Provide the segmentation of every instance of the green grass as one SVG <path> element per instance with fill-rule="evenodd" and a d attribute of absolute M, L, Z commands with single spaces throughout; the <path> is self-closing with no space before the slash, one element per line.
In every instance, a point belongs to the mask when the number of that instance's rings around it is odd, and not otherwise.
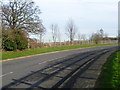
<path fill-rule="evenodd" d="M 3 51 L 2 54 L 2 59 L 0 59 L 0 60 L 4 60 L 14 58 L 25 56 L 38 54 L 51 52 L 58 51 L 67 50 L 81 48 L 92 47 L 99 46 L 112 45 L 114 44 L 99 44 L 95 45 L 97 44 L 93 44 L 91 45 L 83 45 L 79 46 L 81 45 L 77 46 L 67 46 L 57 47 L 43 48 L 31 49 L 27 49 L 23 51 Z"/>
<path fill-rule="evenodd" d="M 118 51 L 114 53 L 108 58 L 107 62 L 103 65 L 101 74 L 100 75 L 96 83 L 96 88 L 115 88 L 119 90 L 120 90 L 120 51 Z"/>

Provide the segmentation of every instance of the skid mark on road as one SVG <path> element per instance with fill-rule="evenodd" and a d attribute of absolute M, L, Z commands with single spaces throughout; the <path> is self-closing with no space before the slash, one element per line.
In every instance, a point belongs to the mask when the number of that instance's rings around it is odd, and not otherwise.
<path fill-rule="evenodd" d="M 56 60 L 61 58 L 63 57 L 58 57 L 60 58 L 57 58 L 50 60 L 39 63 L 40 64 L 47 63 L 47 62 Z"/>

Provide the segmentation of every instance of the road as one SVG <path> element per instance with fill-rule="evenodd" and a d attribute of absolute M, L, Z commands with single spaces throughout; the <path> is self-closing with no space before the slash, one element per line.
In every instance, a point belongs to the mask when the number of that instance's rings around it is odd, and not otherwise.
<path fill-rule="evenodd" d="M 77 79 L 77 75 L 81 76 L 79 75 L 85 74 L 85 71 L 88 72 L 88 68 L 93 65 L 94 68 L 92 69 L 98 68 L 92 63 L 104 63 L 105 62 L 105 56 L 104 55 L 108 56 L 109 55 L 118 48 L 116 47 L 118 46 L 103 46 L 101 47 L 96 47 L 81 49 L 66 51 L 59 52 L 42 55 L 35 56 L 19 59 L 8 61 L 2 63 L 2 68 L 3 72 L 1 76 L 3 81 L 2 83 L 3 87 L 10 88 L 21 88 L 19 87 L 28 88 L 35 88 L 35 87 L 43 89 L 48 88 L 71 87 L 70 86 L 81 88 L 82 88 L 83 85 L 79 82 L 81 81 L 85 81 L 85 80 L 78 78 L 80 79 Z M 95 83 L 95 81 L 90 81 L 90 83 Z M 98 60 L 101 58 L 104 58 L 104 59 Z M 102 64 L 99 66 L 100 67 L 102 66 Z M 98 71 L 100 72 L 100 68 L 99 69 Z M 15 84 L 20 83 L 17 85 Z M 92 76 L 96 77 L 93 75 L 92 75 Z M 98 77 L 97 75 L 96 79 Z M 71 82 L 73 83 L 70 83 Z"/>

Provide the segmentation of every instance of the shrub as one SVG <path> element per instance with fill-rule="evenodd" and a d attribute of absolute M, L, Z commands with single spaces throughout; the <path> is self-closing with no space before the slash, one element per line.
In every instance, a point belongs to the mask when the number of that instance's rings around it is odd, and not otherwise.
<path fill-rule="evenodd" d="M 27 38 L 23 37 L 19 35 L 17 35 L 16 38 L 17 49 L 22 50 L 26 49 L 28 47 L 28 43 Z"/>
<path fill-rule="evenodd" d="M 3 45 L 4 49 L 8 51 L 12 51 L 17 49 L 17 44 L 12 40 L 9 39 L 5 41 L 4 40 Z"/>
<path fill-rule="evenodd" d="M 27 48 L 28 47 L 28 43 L 27 38 L 25 34 L 26 33 L 19 30 L 13 30 L 9 29 L 11 30 L 3 30 L 2 33 L 3 38 L 2 39 L 2 44 L 3 48 L 7 51 L 12 51 L 17 49 L 22 50 Z"/>

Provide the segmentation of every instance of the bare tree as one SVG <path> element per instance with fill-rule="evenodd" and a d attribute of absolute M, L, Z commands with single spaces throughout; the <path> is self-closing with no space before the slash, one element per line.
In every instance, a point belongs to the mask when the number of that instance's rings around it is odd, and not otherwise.
<path fill-rule="evenodd" d="M 43 37 L 45 34 L 46 30 L 42 24 L 40 24 L 40 26 L 39 30 L 35 33 L 39 35 L 40 45 L 41 48 L 42 46 L 42 41 Z"/>
<path fill-rule="evenodd" d="M 71 19 L 70 19 L 67 24 L 66 30 L 66 34 L 70 40 L 71 45 L 74 40 L 77 30 L 77 29 L 76 25 L 75 25 L 73 20 Z"/>
<path fill-rule="evenodd" d="M 58 27 L 57 33 L 58 39 L 59 44 L 60 42 L 60 47 L 61 45 L 61 33 Z"/>
<path fill-rule="evenodd" d="M 93 44 L 92 38 L 91 38 L 93 34 L 89 34 L 91 35 L 88 35 L 89 44 Z"/>
<path fill-rule="evenodd" d="M 39 33 L 40 39 L 40 44 L 42 41 L 42 39 L 45 33 L 45 29 L 42 28 L 42 30 L 41 28 Z"/>
<path fill-rule="evenodd" d="M 85 44 L 86 38 L 86 34 L 81 34 L 82 45 L 84 42 Z"/>
<path fill-rule="evenodd" d="M 58 36 L 58 29 L 59 31 L 58 26 L 57 24 L 52 24 L 51 26 L 52 32 L 52 36 L 54 44 L 55 46 Z"/>
<path fill-rule="evenodd" d="M 81 34 L 79 33 L 77 34 L 78 40 L 81 40 Z"/>
<path fill-rule="evenodd" d="M 103 29 L 100 29 L 99 33 L 100 33 L 101 38 L 103 39 L 104 35 L 104 33 Z"/>
<path fill-rule="evenodd" d="M 93 33 L 91 37 L 91 40 L 95 42 L 95 44 L 97 44 L 101 41 L 101 37 L 99 33 Z"/>
<path fill-rule="evenodd" d="M 79 33 L 78 32 L 77 36 L 79 44 L 80 44 L 81 40 L 81 34 Z"/>
<path fill-rule="evenodd" d="M 38 14 L 40 14 L 41 13 L 39 8 L 36 6 L 35 5 L 33 1 L 29 0 L 15 0 L 11 1 L 7 2 L 9 3 L 3 4 L 2 5 L 2 25 L 5 31 L 6 30 L 11 30 L 9 29 L 18 30 L 29 32 L 33 32 L 31 33 L 38 31 L 39 31 L 39 23 L 42 23 L 39 21 L 41 21 Z"/>
<path fill-rule="evenodd" d="M 104 44 L 104 40 L 108 39 L 107 38 L 107 34 L 105 33 L 104 33 L 103 29 L 99 29 L 101 30 L 97 31 L 97 33 L 93 33 L 91 37 L 91 40 L 95 42 L 97 44 L 102 41 Z"/>
<path fill-rule="evenodd" d="M 81 38 L 84 42 L 86 39 L 86 34 L 81 34 Z"/>

